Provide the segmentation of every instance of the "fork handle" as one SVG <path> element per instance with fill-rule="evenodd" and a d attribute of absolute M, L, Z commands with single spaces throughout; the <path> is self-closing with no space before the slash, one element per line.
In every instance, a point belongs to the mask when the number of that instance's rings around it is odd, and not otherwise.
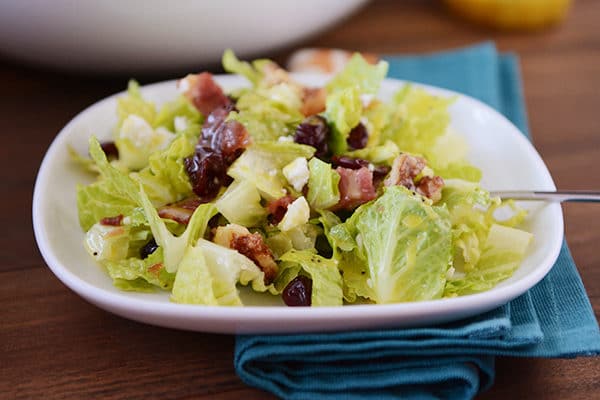
<path fill-rule="evenodd" d="M 600 202 L 600 191 L 493 191 L 489 194 L 493 197 L 499 197 L 502 199 L 527 200 L 557 202 Z"/>

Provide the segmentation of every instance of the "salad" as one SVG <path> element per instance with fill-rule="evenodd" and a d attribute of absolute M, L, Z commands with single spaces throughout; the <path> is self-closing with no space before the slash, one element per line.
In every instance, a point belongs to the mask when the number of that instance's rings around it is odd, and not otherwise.
<path fill-rule="evenodd" d="M 388 69 L 384 60 L 372 65 L 357 54 L 323 87 L 306 87 L 271 60 L 239 61 L 230 49 L 223 56 L 224 70 L 247 77 L 249 86 L 225 93 L 210 73 L 191 74 L 177 81 L 180 96 L 158 107 L 143 97 L 137 83 L 131 80 L 127 94 L 117 99 L 117 120 L 112 141 L 100 143 L 94 136 L 89 140 L 89 159 L 70 152 L 79 164 L 98 177 L 90 184 L 77 186 L 78 221 L 85 232 L 84 247 L 105 270 L 118 288 L 131 291 L 169 291 L 171 302 L 210 305 L 243 305 L 239 290 L 243 286 L 267 296 L 280 296 L 288 306 L 335 306 L 354 303 L 389 303 L 419 301 L 470 294 L 488 290 L 512 275 L 521 263 L 533 235 L 518 228 L 526 213 L 511 202 L 502 202 L 480 187 L 481 172 L 465 159 L 467 147 L 461 136 L 450 129 L 449 107 L 455 99 L 435 96 L 418 87 L 405 85 L 386 102 L 375 97 Z"/>

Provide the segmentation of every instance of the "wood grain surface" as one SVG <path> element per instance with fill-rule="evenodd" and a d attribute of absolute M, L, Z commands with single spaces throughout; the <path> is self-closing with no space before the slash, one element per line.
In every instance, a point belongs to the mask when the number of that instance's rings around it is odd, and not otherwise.
<path fill-rule="evenodd" d="M 158 398 L 265 399 L 273 396 L 244 385 L 235 374 L 232 362 L 233 336 L 183 332 L 144 325 L 109 314 L 89 304 L 67 289 L 47 268 L 37 249 L 31 227 L 31 200 L 35 177 L 43 155 L 57 132 L 79 111 L 101 98 L 124 88 L 129 77 L 74 76 L 19 64 L 15 61 L 0 59 L 0 112 L 3 133 L 0 148 L 0 180 L 2 187 L 0 266 L 0 399 L 139 399 Z M 520 54 L 531 129 L 536 147 L 548 165 L 558 187 L 564 189 L 600 189 L 600 2 L 595 0 L 577 0 L 567 20 L 557 28 L 533 34 L 493 32 L 469 25 L 451 16 L 435 1 L 388 1 L 373 2 L 349 19 L 297 47 L 332 47 L 383 53 L 422 53 L 493 40 L 502 51 L 512 51 Z M 557 399 L 591 399 L 600 397 L 600 358 L 583 358 L 566 360 L 501 358 L 497 360 L 497 382 L 481 399 L 532 398 Z M 600 316 L 600 223 L 600 205 L 590 204 L 564 205 L 566 236 L 596 314 Z M 266 55 L 283 61 L 295 48 L 288 48 Z M 144 77 L 143 82 L 172 78 L 176 75 Z"/>

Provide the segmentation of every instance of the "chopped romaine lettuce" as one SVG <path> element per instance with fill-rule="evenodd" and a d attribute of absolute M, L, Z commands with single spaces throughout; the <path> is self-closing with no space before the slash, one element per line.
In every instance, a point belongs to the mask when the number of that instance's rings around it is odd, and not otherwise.
<path fill-rule="evenodd" d="M 388 63 L 385 61 L 380 61 L 374 65 L 367 62 L 359 53 L 355 53 L 351 58 L 342 71 L 338 73 L 335 77 L 330 80 L 326 87 L 329 92 L 333 92 L 347 88 L 357 86 L 361 94 L 367 94 L 371 95 L 376 94 L 388 71 Z"/>
<path fill-rule="evenodd" d="M 160 247 L 145 259 L 137 257 L 133 257 L 116 261 L 105 261 L 103 263 L 108 273 L 114 281 L 119 282 L 123 285 L 128 282 L 127 286 L 128 290 L 138 290 L 143 287 L 152 290 L 159 288 L 165 290 L 171 290 L 175 278 L 175 274 L 167 272 L 162 263 L 163 259 L 162 249 Z"/>
<path fill-rule="evenodd" d="M 297 126 L 304 118 L 300 110 L 302 105 L 301 94 L 294 85 L 284 82 L 272 86 L 246 90 L 241 94 L 236 103 L 237 110 L 230 113 L 228 119 L 238 121 L 246 127 L 252 138 L 256 142 L 276 140 L 280 137 L 292 134 Z"/>
<path fill-rule="evenodd" d="M 362 103 L 360 97 L 360 93 L 357 87 L 351 87 L 336 91 L 328 95 L 326 101 L 326 116 L 328 121 L 333 127 L 329 140 L 329 147 L 334 154 L 341 154 L 347 151 L 347 139 L 351 130 L 359 124 L 362 111 Z"/>
<path fill-rule="evenodd" d="M 446 279 L 446 274 L 451 262 L 452 239 L 450 219 L 446 207 L 432 207 L 403 187 L 394 186 L 388 188 L 381 197 L 362 206 L 343 224 L 356 243 L 355 256 L 365 261 L 367 267 L 362 279 L 371 290 L 371 300 L 380 303 L 426 300 L 438 298 L 442 296 Z"/>
<path fill-rule="evenodd" d="M 291 273 L 283 273 L 275 286 L 280 288 L 285 286 L 299 273 L 300 269 L 306 273 L 312 280 L 312 285 L 311 306 L 337 306 L 342 305 L 343 296 L 342 287 L 342 279 L 335 260 L 327 259 L 319 255 L 307 250 L 301 251 L 291 250 L 281 256 L 283 272 L 288 268 L 292 268 Z"/>
<path fill-rule="evenodd" d="M 282 168 L 298 157 L 309 158 L 314 154 L 315 149 L 310 146 L 286 142 L 264 142 L 252 146 L 245 151 L 232 165 L 228 170 L 228 175 L 235 179 L 242 181 L 247 180 L 253 183 L 260 192 L 262 196 L 269 200 L 274 200 L 286 195 L 286 191 L 287 181 L 283 175 Z"/>
<path fill-rule="evenodd" d="M 264 282 L 264 274 L 251 260 L 234 250 L 229 249 L 200 238 L 196 246 L 188 248 L 180 264 L 173 288 L 172 301 L 183 303 L 213 305 L 226 305 L 233 306 L 242 304 L 237 287 L 238 283 L 245 285 L 251 284 L 253 290 L 261 292 L 269 291 L 274 294 L 278 293 L 272 285 L 266 286 Z"/>
<path fill-rule="evenodd" d="M 92 226 L 102 218 L 120 215 L 126 216 L 134 213 L 139 204 L 139 196 L 136 189 L 136 184 L 125 174 L 114 167 L 109 163 L 96 138 L 90 137 L 89 150 L 91 157 L 94 161 L 100 173 L 100 179 L 93 183 L 87 186 L 78 185 L 77 190 L 77 202 L 80 224 L 85 231 L 89 230 Z"/>
<path fill-rule="evenodd" d="M 140 187 L 140 201 L 144 210 L 145 215 L 151 228 L 156 243 L 163 248 L 164 256 L 164 266 L 168 272 L 173 272 L 177 271 L 178 266 L 185 253 L 192 243 L 202 236 L 207 228 L 208 222 L 217 212 L 216 207 L 211 203 L 199 205 L 192 215 L 188 224 L 184 232 L 179 236 L 173 235 L 168 229 L 165 223 L 159 216 L 156 210 L 143 190 Z"/>
<path fill-rule="evenodd" d="M 310 205 L 313 209 L 320 210 L 328 209 L 338 203 L 340 198 L 339 187 L 340 175 L 327 163 L 316 158 L 312 158 L 308 164 L 309 172 L 307 199 Z"/>
<path fill-rule="evenodd" d="M 260 194 L 255 185 L 250 180 L 235 180 L 227 189 L 215 203 L 217 209 L 229 222 L 249 227 L 258 226 L 266 217 L 267 211 L 262 207 Z"/>
<path fill-rule="evenodd" d="M 117 98 L 117 113 L 119 120 L 117 127 L 118 130 L 130 115 L 136 115 L 145 120 L 147 123 L 152 124 L 156 117 L 156 107 L 154 103 L 145 100 L 142 96 L 139 88 L 139 84 L 134 80 L 130 80 L 128 86 L 127 95 Z"/>
<path fill-rule="evenodd" d="M 475 293 L 491 289 L 500 282 L 510 277 L 519 266 L 532 239 L 533 235 L 525 231 L 496 224 L 493 224 L 490 228 L 480 257 L 475 267 L 469 269 L 462 272 L 454 271 L 445 287 L 444 296 L 450 297 Z"/>
<path fill-rule="evenodd" d="M 138 172 L 130 174 L 132 178 L 142 184 L 144 190 L 154 204 L 159 205 L 175 202 L 193 194 L 192 187 L 184 165 L 183 159 L 193 154 L 194 150 L 194 144 L 183 134 L 179 134 L 170 144 L 166 149 L 152 153 L 145 168 Z"/>

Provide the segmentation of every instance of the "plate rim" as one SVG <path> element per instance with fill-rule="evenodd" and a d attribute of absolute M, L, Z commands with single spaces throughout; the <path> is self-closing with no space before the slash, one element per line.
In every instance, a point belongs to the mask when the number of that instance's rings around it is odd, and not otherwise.
<path fill-rule="evenodd" d="M 60 262 L 50 245 L 47 227 L 43 225 L 42 196 L 48 183 L 48 166 L 73 125 L 100 106 L 123 95 L 126 90 L 106 97 L 86 107 L 68 122 L 55 137 L 46 152 L 38 170 L 35 182 L 32 205 L 32 217 L 35 239 L 44 261 L 61 282 L 83 298 L 110 312 L 132 319 L 152 324 L 182 329 L 191 329 L 182 325 L 187 319 L 228 322 L 234 321 L 239 324 L 261 320 L 289 322 L 318 321 L 327 321 L 336 326 L 347 320 L 360 317 L 366 321 L 381 321 L 387 318 L 402 318 L 437 315 L 436 321 L 447 321 L 456 319 L 451 312 L 446 319 L 443 314 L 459 309 L 467 312 L 464 316 L 477 314 L 474 309 L 486 311 L 506 303 L 524 293 L 544 278 L 551 269 L 559 255 L 564 237 L 564 220 L 561 206 L 557 204 L 548 204 L 560 227 L 560 234 L 553 236 L 543 263 L 521 279 L 506 286 L 493 288 L 484 292 L 457 297 L 415 302 L 384 304 L 366 304 L 304 308 L 300 307 L 244 306 L 208 306 L 149 301 L 143 298 L 132 298 L 121 292 L 111 292 L 89 283 L 71 271 Z M 450 96 L 457 96 L 491 112 L 512 127 L 510 134 L 530 153 L 537 167 L 541 167 L 547 185 L 556 188 L 546 165 L 534 146 L 516 126 L 501 113 L 481 101 L 462 93 L 418 82 L 386 78 L 385 83 L 395 85 L 412 84 L 432 92 Z M 160 90 L 162 86 L 173 85 L 176 80 L 168 80 L 141 86 L 141 90 Z M 258 332 L 304 332 L 312 329 L 282 329 L 248 330 L 243 327 L 235 330 Z M 294 74 L 299 80 L 326 79 L 327 75 L 319 74 Z M 240 81 L 240 77 L 233 75 L 214 75 L 217 81 Z M 208 332 L 233 333 L 232 330 L 191 328 L 192 330 Z M 340 328 L 324 327 L 316 330 L 326 331 Z M 157 323 L 156 318 L 166 317 L 167 321 Z M 369 309 L 369 317 L 365 318 L 365 309 Z M 285 309 L 285 313 L 273 312 Z M 408 325 L 399 321 L 400 326 Z M 139 314 L 130 316 L 130 312 Z"/>

